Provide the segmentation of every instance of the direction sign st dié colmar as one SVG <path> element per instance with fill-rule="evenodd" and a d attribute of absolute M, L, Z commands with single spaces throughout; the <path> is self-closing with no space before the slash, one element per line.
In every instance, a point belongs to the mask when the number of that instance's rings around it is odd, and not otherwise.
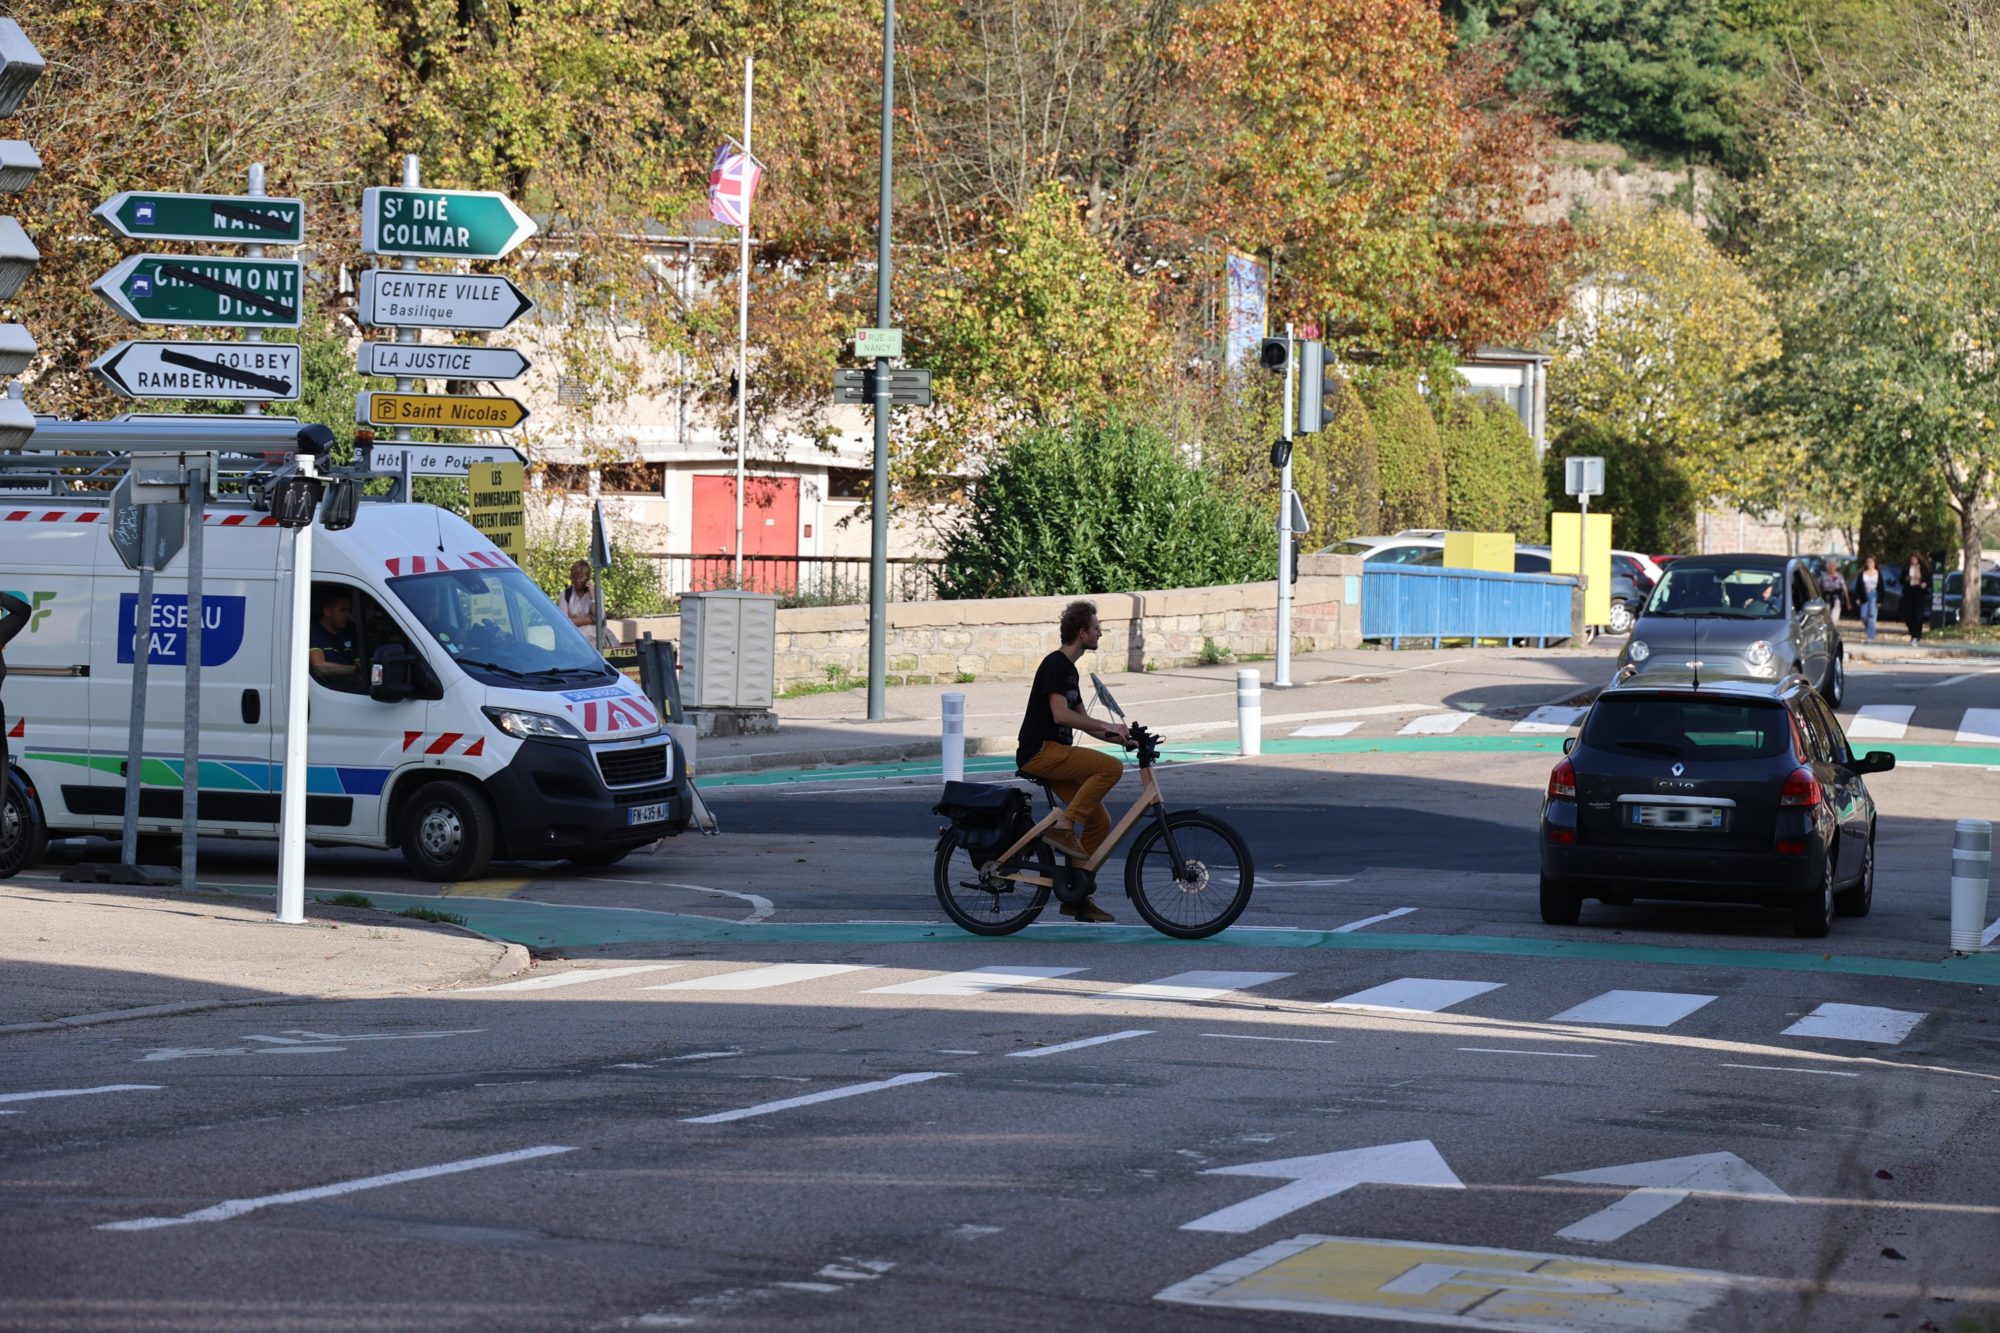
<path fill-rule="evenodd" d="M 536 224 L 503 194 L 487 192 L 375 187 L 363 190 L 361 250 L 365 253 L 420 257 L 497 259 L 504 256 L 538 230 Z"/>
<path fill-rule="evenodd" d="M 534 308 L 534 302 L 507 278 L 487 275 L 424 274 L 394 270 L 366 270 L 361 276 L 358 317 L 362 325 L 405 328 L 440 328 L 475 331 L 499 331 Z"/>
<path fill-rule="evenodd" d="M 369 426 L 418 427 L 509 430 L 518 426 L 530 415 L 524 405 L 514 399 L 501 396 L 451 396 L 363 390 L 357 397 L 356 421 Z"/>
<path fill-rule="evenodd" d="M 209 341 L 124 341 L 92 363 L 92 369 L 119 394 L 135 398 L 186 398 L 235 401 L 290 401 L 300 398 L 301 352 L 299 344 Z"/>
<path fill-rule="evenodd" d="M 361 343 L 357 367 L 362 374 L 407 378 L 485 381 L 513 380 L 525 374 L 531 364 L 521 352 L 510 348 L 466 345 L 417 344 L 378 341 Z"/>
<path fill-rule="evenodd" d="M 120 192 L 93 210 L 93 216 L 116 233 L 131 239 L 273 245 L 298 245 L 304 239 L 304 204 L 299 198 L 208 195 L 153 192 Z"/>
<path fill-rule="evenodd" d="M 146 254 L 126 258 L 94 283 L 93 291 L 133 323 L 211 327 L 297 328 L 301 322 L 302 264 L 297 261 Z"/>

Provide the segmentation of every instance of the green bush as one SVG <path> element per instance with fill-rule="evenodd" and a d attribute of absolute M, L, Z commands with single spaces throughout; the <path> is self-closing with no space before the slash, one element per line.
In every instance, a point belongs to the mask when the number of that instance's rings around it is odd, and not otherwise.
<path fill-rule="evenodd" d="M 668 599 L 661 584 L 659 570 L 653 562 L 627 552 L 614 542 L 612 567 L 600 576 L 607 618 L 659 615 L 668 609 Z M 589 541 L 584 524 L 571 522 L 529 538 L 520 564 L 531 579 L 554 600 L 569 583 L 570 569 L 577 559 L 585 558 Z"/>
<path fill-rule="evenodd" d="M 1609 495 L 1597 499 L 1594 510 L 1613 513 L 1613 543 L 1616 548 L 1650 553 L 1689 552 L 1697 549 L 1698 495 L 1684 467 L 1664 449 L 1649 442 L 1631 439 L 1609 427 L 1587 421 L 1567 428 L 1549 448 L 1543 461 L 1548 503 L 1573 512 L 1577 503 L 1564 492 L 1563 460 L 1567 456 L 1603 456 Z"/>
<path fill-rule="evenodd" d="M 1114 420 L 1025 429 L 1006 444 L 974 487 L 965 515 L 946 537 L 939 587 L 942 598 L 1092 594 L 1097 592 L 1214 585 L 1270 578 L 1275 572 L 1276 538 L 1272 516 L 1187 462 L 1178 448 L 1156 429 Z"/>
<path fill-rule="evenodd" d="M 1443 444 L 1436 423 L 1413 378 L 1403 375 L 1387 379 L 1375 390 L 1370 403 L 1378 444 L 1378 469 L 1381 493 L 1380 527 L 1385 534 L 1408 528 L 1436 528 L 1446 526 L 1446 482 Z"/>
<path fill-rule="evenodd" d="M 1546 535 L 1546 507 L 1543 484 L 1531 436 L 1512 408 L 1488 396 L 1451 393 L 1438 406 L 1438 422 L 1445 459 L 1448 525 L 1455 530 L 1512 533 L 1518 543 L 1539 543 Z"/>
<path fill-rule="evenodd" d="M 1294 456 L 1294 484 L 1313 527 L 1307 549 L 1377 531 L 1380 519 L 1380 494 L 1378 474 L 1378 444 L 1373 422 L 1361 395 L 1349 385 L 1342 384 L 1336 413 L 1319 434 L 1300 437 Z"/>

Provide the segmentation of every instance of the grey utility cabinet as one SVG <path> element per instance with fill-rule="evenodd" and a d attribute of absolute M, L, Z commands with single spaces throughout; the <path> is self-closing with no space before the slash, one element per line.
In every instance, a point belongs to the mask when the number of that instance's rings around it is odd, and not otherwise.
<path fill-rule="evenodd" d="M 771 594 L 727 590 L 684 594 L 681 599 L 681 673 L 685 706 L 696 709 L 770 709 L 774 700 L 776 616 L 778 598 Z"/>

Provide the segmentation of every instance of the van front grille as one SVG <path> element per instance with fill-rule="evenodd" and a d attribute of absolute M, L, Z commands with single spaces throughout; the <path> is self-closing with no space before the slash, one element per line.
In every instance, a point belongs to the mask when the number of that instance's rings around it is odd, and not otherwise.
<path fill-rule="evenodd" d="M 607 787 L 616 788 L 660 782 L 667 777 L 669 745 L 662 744 L 640 748 L 601 751 L 596 755 L 600 772 Z"/>

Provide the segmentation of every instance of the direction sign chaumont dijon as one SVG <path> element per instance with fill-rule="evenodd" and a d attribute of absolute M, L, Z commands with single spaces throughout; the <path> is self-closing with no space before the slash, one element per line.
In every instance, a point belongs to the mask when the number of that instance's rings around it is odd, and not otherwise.
<path fill-rule="evenodd" d="M 298 344 L 221 341 L 124 341 L 91 364 L 94 371 L 117 392 L 131 398 L 186 398 L 237 401 L 290 401 L 300 398 L 301 350 Z"/>
<path fill-rule="evenodd" d="M 357 421 L 365 425 L 399 427 L 423 427 L 509 430 L 518 426 L 529 416 L 525 406 L 513 398 L 498 396 L 453 396 L 365 390 L 357 396 Z"/>
<path fill-rule="evenodd" d="M 497 259 L 504 256 L 537 231 L 537 225 L 508 198 L 498 193 L 389 187 L 365 188 L 362 203 L 362 252 L 416 257 Z"/>
<path fill-rule="evenodd" d="M 297 261 L 146 254 L 126 258 L 94 283 L 93 291 L 133 323 L 214 327 L 299 327 L 303 266 Z"/>
<path fill-rule="evenodd" d="M 397 270 L 369 270 L 363 273 L 359 291 L 359 321 L 363 325 L 404 328 L 441 328 L 482 331 L 503 330 L 534 307 L 534 302 L 507 278 L 494 276 L 413 273 Z"/>
<path fill-rule="evenodd" d="M 521 352 L 510 348 L 464 345 L 437 345 L 375 341 L 361 343 L 357 367 L 362 374 L 418 379 L 504 381 L 522 377 L 531 365 Z"/>
<path fill-rule="evenodd" d="M 299 198 L 204 195 L 154 192 L 119 192 L 92 211 L 94 217 L 118 234 L 133 239 L 268 245 L 297 245 L 304 241 L 304 204 Z"/>

